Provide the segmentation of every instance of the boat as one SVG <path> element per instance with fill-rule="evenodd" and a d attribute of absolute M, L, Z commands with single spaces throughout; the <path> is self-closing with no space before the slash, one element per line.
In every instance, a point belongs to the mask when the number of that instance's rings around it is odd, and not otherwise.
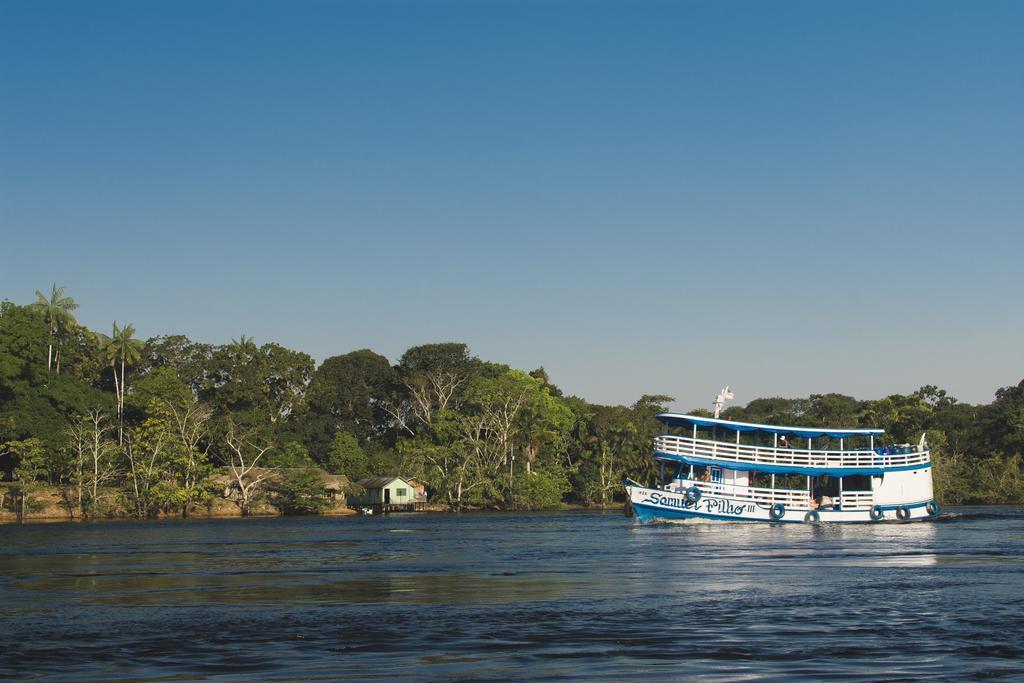
<path fill-rule="evenodd" d="M 653 457 L 658 464 L 659 480 L 654 488 L 626 479 L 627 503 L 641 522 L 690 519 L 708 519 L 779 523 L 870 523 L 934 520 L 942 513 L 933 493 L 931 458 L 923 435 L 919 444 L 879 445 L 885 430 L 866 428 L 822 428 L 770 425 L 718 418 L 721 393 L 714 417 L 663 412 L 657 416 L 665 432 L 655 437 Z"/>

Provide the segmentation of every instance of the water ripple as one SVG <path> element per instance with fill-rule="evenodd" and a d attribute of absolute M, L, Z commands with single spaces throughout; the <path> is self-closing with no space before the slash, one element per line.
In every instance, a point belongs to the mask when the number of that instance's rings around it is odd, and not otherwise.
<path fill-rule="evenodd" d="M 698 676 L 703 680 L 895 680 L 1012 678 L 1024 675 L 1024 538 L 1020 508 L 952 510 L 940 524 L 807 527 L 800 525 L 710 524 L 639 526 L 618 514 L 418 515 L 349 519 L 317 518 L 3 527 L 4 552 L 0 557 L 0 678 L 71 680 L 391 680 L 400 677 L 422 680 L 633 680 Z"/>

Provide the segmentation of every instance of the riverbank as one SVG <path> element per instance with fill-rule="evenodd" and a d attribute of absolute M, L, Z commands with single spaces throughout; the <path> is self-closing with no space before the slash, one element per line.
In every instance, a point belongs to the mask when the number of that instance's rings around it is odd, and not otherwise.
<path fill-rule="evenodd" d="M 84 521 L 137 519 L 116 498 L 117 492 L 113 490 L 106 491 L 106 499 L 110 502 L 99 515 L 83 516 L 76 513 L 73 505 L 69 505 L 58 487 L 43 486 L 33 492 L 31 507 L 25 511 L 24 519 L 20 521 L 14 508 L 17 499 L 10 483 L 0 483 L 0 525 L 23 523 L 59 523 Z M 167 520 L 187 518 L 196 519 L 242 518 L 241 510 L 238 504 L 231 499 L 215 495 L 203 503 L 191 507 L 185 517 L 178 512 L 157 514 L 154 518 Z M 287 516 L 267 500 L 263 500 L 251 506 L 250 518 L 267 518 Z M 349 507 L 342 497 L 321 513 L 325 516 L 354 516 L 360 513 Z M 575 503 L 562 503 L 551 511 L 601 511 L 601 508 Z M 510 512 L 491 506 L 466 508 L 462 513 L 497 513 Z M 445 504 L 429 503 L 420 508 L 422 512 L 447 513 L 451 512 Z M 613 504 L 603 510 L 616 511 L 621 509 L 621 504 Z M 528 510 L 516 510 L 511 513 L 526 512 Z"/>
<path fill-rule="evenodd" d="M 118 498 L 115 490 L 104 491 L 106 503 L 100 513 L 90 516 L 81 516 L 64 496 L 58 487 L 42 486 L 33 492 L 29 505 L 24 514 L 24 518 L 20 521 L 16 510 L 17 498 L 10 484 L 0 484 L 0 525 L 20 522 L 35 523 L 82 521 L 102 519 L 129 519 L 134 517 Z M 179 513 L 157 513 L 155 519 L 192 518 L 233 518 L 242 517 L 240 506 L 232 499 L 214 495 L 204 502 L 190 507 L 186 516 Z M 266 500 L 251 505 L 250 517 L 270 517 L 283 516 L 282 512 Z M 354 515 L 358 513 L 347 506 L 344 497 L 340 497 L 321 514 L 339 516 Z"/>

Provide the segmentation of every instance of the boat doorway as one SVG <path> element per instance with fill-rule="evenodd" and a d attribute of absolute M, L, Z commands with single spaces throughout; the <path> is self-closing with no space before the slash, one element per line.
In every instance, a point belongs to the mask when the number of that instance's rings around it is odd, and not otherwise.
<path fill-rule="evenodd" d="M 812 506 L 816 508 L 830 508 L 838 503 L 841 493 L 841 479 L 827 475 L 809 477 L 809 496 L 813 502 Z"/>

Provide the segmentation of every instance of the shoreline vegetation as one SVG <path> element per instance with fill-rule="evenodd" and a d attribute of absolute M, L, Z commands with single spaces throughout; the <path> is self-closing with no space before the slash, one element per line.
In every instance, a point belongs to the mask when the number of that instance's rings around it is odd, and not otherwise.
<path fill-rule="evenodd" d="M 542 367 L 527 372 L 474 357 L 465 344 L 448 342 L 413 346 L 394 363 L 367 348 L 330 357 L 317 365 L 309 354 L 242 336 L 223 346 L 196 342 L 181 334 L 138 340 L 132 325 L 113 324 L 109 337 L 78 324 L 73 313 L 79 306 L 60 286 L 25 306 L 3 300 L 0 310 L 0 521 L 39 519 L 59 509 L 66 519 L 250 516 L 272 514 L 347 514 L 345 496 L 359 491 L 358 481 L 381 476 L 400 476 L 425 484 L 431 508 L 454 511 L 474 509 L 533 510 L 570 506 L 606 508 L 623 502 L 622 478 L 651 483 L 655 476 L 650 439 L 662 429 L 655 417 L 674 400 L 666 395 L 644 395 L 629 406 L 604 406 L 562 393 Z M 942 504 L 1014 504 L 1024 501 L 1024 384 L 997 389 L 992 404 L 963 404 L 935 386 L 867 401 L 834 393 L 798 398 L 763 398 L 725 411 L 730 419 L 814 427 L 878 426 L 896 443 L 916 443 L 923 432 L 933 453 L 935 490 Z"/>
<path fill-rule="evenodd" d="M 0 507 L 0 525 L 26 523 L 54 523 L 140 520 L 144 519 L 165 521 L 213 519 L 244 519 L 239 508 L 231 499 L 214 496 L 199 505 L 193 506 L 185 517 L 176 511 L 167 514 L 161 513 L 146 517 L 139 517 L 126 508 L 108 507 L 103 515 L 81 516 L 62 498 L 60 489 L 54 486 L 44 485 L 37 489 L 34 506 L 19 519 L 17 513 L 6 507 Z M 510 510 L 497 506 L 466 506 L 459 514 L 514 512 L 518 514 L 529 514 L 539 512 L 577 512 L 581 511 L 608 512 L 619 512 L 618 506 L 603 508 L 582 504 L 564 502 L 552 507 L 528 510 L 524 509 Z M 341 498 L 322 510 L 311 514 L 327 517 L 357 517 L 360 513 Z M 248 518 L 284 518 L 290 516 L 266 499 L 251 509 Z M 416 508 L 415 514 L 447 514 L 452 511 L 444 504 L 428 503 Z M 11 489 L 0 483 L 0 498 L 11 495 Z"/>

